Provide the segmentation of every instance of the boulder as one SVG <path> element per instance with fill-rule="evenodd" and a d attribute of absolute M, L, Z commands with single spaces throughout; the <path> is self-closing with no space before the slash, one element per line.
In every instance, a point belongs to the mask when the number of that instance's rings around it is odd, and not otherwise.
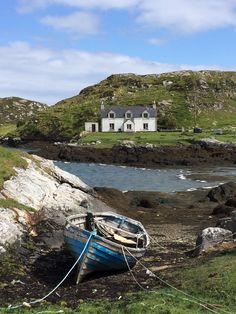
<path fill-rule="evenodd" d="M 0 254 L 5 252 L 7 247 L 20 240 L 24 232 L 26 231 L 24 227 L 21 223 L 17 223 L 17 215 L 15 211 L 7 208 L 0 208 L 0 235 L 1 233 L 0 242 Z"/>
<path fill-rule="evenodd" d="M 225 204 L 225 205 L 236 208 L 236 198 L 231 198 L 227 200 Z"/>
<path fill-rule="evenodd" d="M 213 209 L 212 214 L 213 215 L 215 215 L 219 217 L 223 217 L 230 216 L 233 210 L 234 212 L 235 208 L 230 206 L 228 206 L 224 204 L 221 204 L 217 206 Z"/>
<path fill-rule="evenodd" d="M 224 202 L 230 198 L 236 197 L 236 183 L 232 182 L 228 182 L 212 189 L 210 191 L 207 196 L 210 200 L 210 201 L 217 202 Z"/>
<path fill-rule="evenodd" d="M 217 244 L 224 242 L 231 241 L 233 240 L 232 232 L 228 230 L 222 228 L 216 227 L 211 227 L 204 229 L 198 236 L 196 242 L 196 247 L 193 253 L 193 255 L 197 256 L 208 250 L 209 248 L 213 247 Z"/>
<path fill-rule="evenodd" d="M 226 218 L 219 219 L 219 220 L 217 224 L 218 227 L 223 228 L 229 230 L 234 234 L 236 233 L 236 211 L 235 209 L 232 213 L 231 211 L 231 216 Z"/>

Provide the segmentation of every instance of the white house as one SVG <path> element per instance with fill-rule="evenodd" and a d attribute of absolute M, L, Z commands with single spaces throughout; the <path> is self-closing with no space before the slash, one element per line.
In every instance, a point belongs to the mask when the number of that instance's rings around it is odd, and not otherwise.
<path fill-rule="evenodd" d="M 85 131 L 88 132 L 97 132 L 99 131 L 99 127 L 98 122 L 85 122 Z"/>
<path fill-rule="evenodd" d="M 102 104 L 101 111 L 101 132 L 129 132 L 152 131 L 157 131 L 157 125 L 156 118 L 157 114 L 156 105 L 150 106 L 136 106 L 122 107 L 116 106 L 105 108 Z"/>

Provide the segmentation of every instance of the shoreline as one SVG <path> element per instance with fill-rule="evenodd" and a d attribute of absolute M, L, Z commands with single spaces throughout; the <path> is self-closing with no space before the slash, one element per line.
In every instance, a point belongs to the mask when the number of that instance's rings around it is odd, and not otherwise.
<path fill-rule="evenodd" d="M 103 148 L 87 146 L 74 146 L 66 144 L 56 144 L 48 142 L 32 141 L 21 145 L 17 145 L 16 148 L 31 149 L 33 150 L 29 153 L 33 153 L 47 159 L 72 162 L 96 163 L 100 163 L 151 168 L 179 167 L 200 166 L 231 166 L 236 164 L 236 147 L 218 146 L 202 146 L 198 144 L 167 146 L 150 147 L 136 146 L 132 147 L 126 146 L 117 146 L 110 148 Z"/>

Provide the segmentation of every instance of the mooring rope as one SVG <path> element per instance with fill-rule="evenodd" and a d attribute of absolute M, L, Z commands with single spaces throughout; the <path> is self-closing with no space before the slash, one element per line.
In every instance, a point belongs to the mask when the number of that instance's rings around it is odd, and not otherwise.
<path fill-rule="evenodd" d="M 167 286 L 173 289 L 178 292 L 183 294 L 189 298 L 191 299 L 186 299 L 187 301 L 195 303 L 202 307 L 206 308 L 208 310 L 213 313 L 218 314 L 221 312 L 228 314 L 232 314 L 232 313 L 222 309 L 220 309 L 212 304 L 206 303 L 206 302 L 191 295 L 175 287 L 155 274 L 137 259 L 127 248 L 127 247 L 122 246 L 122 250 L 127 266 L 135 281 L 138 285 L 140 287 L 144 290 L 151 292 L 158 293 L 158 292 L 144 288 L 138 281 L 135 277 L 128 263 L 126 255 L 124 253 L 124 247 L 131 257 L 132 256 L 146 271 L 146 272 L 156 278 Z M 218 311 L 211 309 L 213 308 L 218 310 Z"/>
<path fill-rule="evenodd" d="M 43 297 L 39 299 L 33 301 L 27 302 L 23 302 L 22 304 L 14 306 L 9 305 L 7 309 L 10 310 L 19 308 L 25 306 L 30 306 L 30 305 L 42 302 L 44 300 L 57 290 L 59 287 L 66 279 L 78 263 L 82 257 L 88 246 L 91 239 L 94 235 L 94 232 L 91 232 L 91 233 L 81 253 L 73 265 L 64 277 L 49 293 Z"/>

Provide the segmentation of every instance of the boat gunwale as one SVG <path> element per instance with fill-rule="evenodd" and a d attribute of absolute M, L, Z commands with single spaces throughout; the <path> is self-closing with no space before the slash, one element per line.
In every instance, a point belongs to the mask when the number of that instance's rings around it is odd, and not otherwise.
<path fill-rule="evenodd" d="M 122 246 L 127 247 L 132 251 L 135 252 L 140 252 L 145 251 L 150 244 L 150 238 L 146 230 L 142 224 L 138 221 L 132 219 L 122 215 L 117 214 L 110 212 L 97 212 L 92 214 L 95 216 L 112 216 L 118 218 L 124 217 L 127 221 L 139 226 L 142 230 L 143 231 L 145 236 L 146 236 L 146 245 L 141 248 L 136 248 L 128 246 L 125 246 L 108 239 L 97 234 L 94 236 L 95 240 L 97 236 L 98 240 L 106 242 L 111 245 L 118 248 L 121 248 Z M 86 229 L 83 229 L 75 224 L 72 220 L 74 220 L 78 218 L 85 218 L 87 215 L 87 213 L 84 214 L 78 214 L 69 216 L 66 221 L 66 229 L 68 228 L 67 225 L 69 225 L 74 228 L 80 230 L 81 230 L 89 234 L 92 232 Z"/>

